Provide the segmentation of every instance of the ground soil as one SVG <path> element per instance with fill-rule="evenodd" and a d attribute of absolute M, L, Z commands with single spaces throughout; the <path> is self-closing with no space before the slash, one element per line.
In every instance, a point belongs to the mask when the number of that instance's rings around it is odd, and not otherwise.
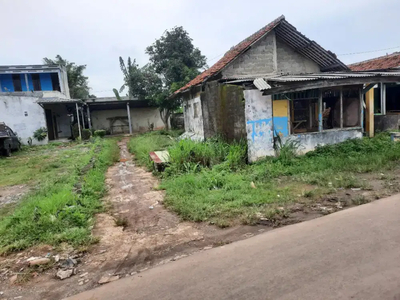
<path fill-rule="evenodd" d="M 106 178 L 108 193 L 104 201 L 108 208 L 107 213 L 98 214 L 92 233 L 99 238 L 99 242 L 80 254 L 68 247 L 54 249 L 47 246 L 38 247 L 0 259 L 0 299 L 16 299 L 14 298 L 40 300 L 61 299 L 98 286 L 101 278 L 111 276 L 116 279 L 134 274 L 160 264 L 170 263 L 189 255 L 253 236 L 277 227 L 308 220 L 356 205 L 362 204 L 400 192 L 399 178 L 400 168 L 382 174 L 364 174 L 363 178 L 367 183 L 365 189 L 339 189 L 328 195 L 318 197 L 302 198 L 295 204 L 279 208 L 283 212 L 269 219 L 261 218 L 256 226 L 237 226 L 225 229 L 221 229 L 211 225 L 186 222 L 182 222 L 177 215 L 167 210 L 163 205 L 164 192 L 157 190 L 158 181 L 151 173 L 136 165 L 127 149 L 128 137 L 119 142 L 121 157 L 120 162 L 109 168 Z M 57 254 L 64 256 L 74 255 L 78 262 L 77 274 L 63 281 L 55 278 L 56 266 L 30 273 L 29 279 L 25 283 L 26 259 L 33 256 L 38 257 Z M 10 284 L 9 279 L 17 272 L 18 278 L 14 284 Z M 16 196 L 24 188 L 16 187 Z"/>

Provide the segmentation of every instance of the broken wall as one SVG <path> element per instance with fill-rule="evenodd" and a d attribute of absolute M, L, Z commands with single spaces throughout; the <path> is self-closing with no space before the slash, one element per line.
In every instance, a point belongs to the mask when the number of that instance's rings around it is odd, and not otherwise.
<path fill-rule="evenodd" d="M 245 102 L 246 129 L 247 133 L 248 155 L 249 162 L 254 162 L 266 156 L 270 156 L 274 155 L 273 138 L 273 117 L 271 96 L 263 96 L 259 90 L 244 90 Z"/>
<path fill-rule="evenodd" d="M 310 151 L 314 151 L 317 146 L 321 146 L 340 143 L 350 139 L 357 139 L 362 138 L 363 134 L 361 128 L 351 129 L 343 130 L 339 129 L 335 130 L 335 129 L 319 132 L 291 135 L 283 138 L 283 142 L 289 141 L 295 141 L 299 143 L 298 154 L 304 154 Z"/>
<path fill-rule="evenodd" d="M 194 139 L 199 140 L 204 140 L 204 131 L 203 118 L 202 105 L 200 95 L 199 93 L 195 95 L 194 94 L 193 98 L 185 101 L 183 106 L 184 112 L 184 122 L 185 132 L 192 134 L 194 134 Z"/>
<path fill-rule="evenodd" d="M 202 114 L 204 121 L 204 135 L 206 139 L 217 135 L 221 135 L 228 141 L 238 141 L 246 138 L 246 128 L 244 96 L 242 87 L 234 85 L 219 84 L 215 81 L 206 84 L 205 91 L 201 93 Z"/>

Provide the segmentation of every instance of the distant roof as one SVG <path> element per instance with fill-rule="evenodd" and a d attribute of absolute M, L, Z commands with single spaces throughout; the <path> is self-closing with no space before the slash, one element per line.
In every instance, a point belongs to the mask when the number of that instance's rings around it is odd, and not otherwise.
<path fill-rule="evenodd" d="M 21 73 L 40 72 L 55 72 L 60 70 L 64 67 L 62 67 L 58 65 L 3 65 L 5 66 L 0 66 L 0 73 L 3 74 Z"/>
<path fill-rule="evenodd" d="M 360 62 L 352 64 L 349 65 L 349 68 L 353 71 L 360 71 L 379 70 L 390 69 L 399 68 L 400 66 L 400 52 L 396 52 L 391 54 Z"/>
<path fill-rule="evenodd" d="M 66 103 L 64 104 L 73 103 L 78 103 L 82 102 L 81 100 L 77 99 L 68 99 L 56 97 L 47 97 L 45 98 L 40 98 L 37 102 L 37 103 L 42 104 L 53 104 Z"/>
<path fill-rule="evenodd" d="M 276 29 L 277 36 L 287 43 L 298 52 L 317 63 L 324 71 L 343 71 L 348 70 L 348 67 L 338 59 L 335 54 L 324 49 L 314 41 L 312 41 L 300 33 L 296 28 L 286 21 L 284 16 L 282 15 L 229 50 L 219 61 L 176 92 L 175 94 L 182 92 L 193 86 L 200 84 L 218 73 L 240 55 L 272 30 Z"/>

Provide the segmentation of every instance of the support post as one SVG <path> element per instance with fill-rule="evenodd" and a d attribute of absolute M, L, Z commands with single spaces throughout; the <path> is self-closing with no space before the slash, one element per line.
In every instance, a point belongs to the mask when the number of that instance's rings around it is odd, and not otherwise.
<path fill-rule="evenodd" d="M 87 111 L 88 123 L 89 129 L 92 129 L 91 120 L 90 109 L 88 104 L 87 106 Z"/>
<path fill-rule="evenodd" d="M 382 83 L 380 84 L 381 88 L 381 113 L 382 115 L 386 115 L 386 84 L 384 83 Z"/>
<path fill-rule="evenodd" d="M 127 111 L 129 126 L 129 132 L 131 136 L 132 134 L 132 129 L 131 120 L 130 109 L 129 102 L 127 102 Z"/>
<path fill-rule="evenodd" d="M 28 76 L 27 74 L 24 74 L 26 87 L 26 88 L 29 93 L 29 89 Z"/>
<path fill-rule="evenodd" d="M 82 124 L 82 128 L 85 129 L 85 124 L 84 117 L 83 106 L 81 110 Z"/>
<path fill-rule="evenodd" d="M 372 88 L 365 94 L 366 106 L 366 133 L 367 131 L 369 137 L 374 137 L 374 89 Z"/>
<path fill-rule="evenodd" d="M 319 111 L 318 115 L 319 123 L 319 132 L 322 132 L 323 130 L 323 106 L 322 95 L 322 91 L 323 90 L 319 89 L 318 107 L 318 111 Z"/>
<path fill-rule="evenodd" d="M 364 97 L 363 92 L 361 87 L 359 90 L 360 106 L 360 123 L 362 130 L 363 132 L 364 130 Z"/>
<path fill-rule="evenodd" d="M 82 139 L 81 127 L 80 125 L 79 110 L 77 102 L 76 104 L 75 102 L 76 106 L 76 112 L 78 124 L 79 136 L 80 139 Z"/>
<path fill-rule="evenodd" d="M 344 119 L 343 112 L 343 87 L 341 87 L 340 90 L 340 128 L 343 129 L 344 125 L 344 121 L 343 117 Z"/>

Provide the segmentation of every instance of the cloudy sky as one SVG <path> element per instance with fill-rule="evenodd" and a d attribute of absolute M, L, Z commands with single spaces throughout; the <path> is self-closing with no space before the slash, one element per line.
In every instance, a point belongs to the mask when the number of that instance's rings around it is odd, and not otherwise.
<path fill-rule="evenodd" d="M 162 35 L 165 30 L 180 24 L 188 31 L 195 44 L 209 60 L 207 64 L 212 65 L 230 48 L 274 19 L 282 15 L 301 32 L 325 48 L 337 54 L 343 62 L 348 63 L 360 61 L 400 50 L 400 19 L 398 15 L 400 8 L 400 0 L 282 0 L 278 1 L 254 0 L 129 0 L 0 0 L 1 45 L 0 50 L 0 65 L 19 64 L 40 64 L 43 57 L 54 57 L 58 54 L 65 58 L 78 64 L 86 64 L 92 93 L 98 96 L 111 96 L 113 88 L 122 86 L 122 77 L 118 61 L 118 56 L 135 58 L 140 65 L 146 64 L 148 58 L 144 52 L 145 48 Z M 345 55 L 351 53 L 367 52 L 374 51 L 368 53 Z"/>

